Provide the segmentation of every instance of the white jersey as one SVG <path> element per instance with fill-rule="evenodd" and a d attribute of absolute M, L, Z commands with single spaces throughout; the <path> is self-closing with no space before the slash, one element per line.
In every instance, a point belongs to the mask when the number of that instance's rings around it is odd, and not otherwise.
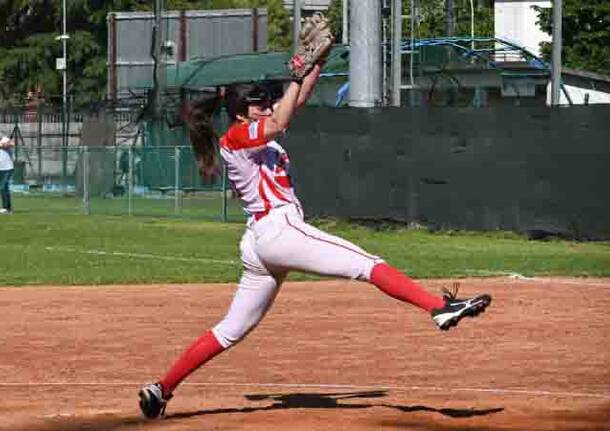
<path fill-rule="evenodd" d="M 14 169 L 14 166 L 10 149 L 0 148 L 0 171 L 5 171 Z"/>
<path fill-rule="evenodd" d="M 287 152 L 275 141 L 267 141 L 264 137 L 264 130 L 265 118 L 249 124 L 243 123 L 234 123 L 220 141 L 220 153 L 226 164 L 228 176 L 234 190 L 241 200 L 245 211 L 251 216 L 260 217 L 266 215 L 271 209 L 290 204 L 301 206 L 295 194 L 289 172 L 290 164 Z"/>
<path fill-rule="evenodd" d="M 326 233 L 306 223 L 299 203 L 295 195 L 289 173 L 289 160 L 286 151 L 275 141 L 267 141 L 264 137 L 264 119 L 249 124 L 239 123 L 232 125 L 220 141 L 220 152 L 226 164 L 230 181 L 243 203 L 244 209 L 251 215 L 240 244 L 243 273 L 229 310 L 224 319 L 212 329 L 215 338 L 224 348 L 228 348 L 246 336 L 263 318 L 271 306 L 286 275 L 293 270 L 325 276 L 355 279 L 369 281 L 374 266 L 384 261 L 344 239 Z"/>

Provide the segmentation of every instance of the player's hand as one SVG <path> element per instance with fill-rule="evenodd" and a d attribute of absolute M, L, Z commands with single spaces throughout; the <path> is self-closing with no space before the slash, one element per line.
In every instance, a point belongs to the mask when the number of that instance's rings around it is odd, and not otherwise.
<path fill-rule="evenodd" d="M 334 41 L 334 38 L 330 30 L 328 19 L 322 14 L 318 12 L 306 20 L 299 35 L 298 45 L 295 54 L 291 59 L 289 65 L 290 73 L 294 81 L 300 81 L 311 72 L 316 64 L 323 65 Z"/>

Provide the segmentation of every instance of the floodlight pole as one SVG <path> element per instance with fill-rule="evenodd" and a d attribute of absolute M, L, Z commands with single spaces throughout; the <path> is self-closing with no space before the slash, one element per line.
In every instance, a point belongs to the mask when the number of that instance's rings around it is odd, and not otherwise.
<path fill-rule="evenodd" d="M 562 67 L 562 0 L 553 0 L 553 16 L 552 39 L 552 60 L 551 95 L 551 106 L 560 106 L 561 69 Z"/>
<path fill-rule="evenodd" d="M 63 103 L 64 113 L 65 115 L 67 104 L 67 46 L 66 29 L 67 31 L 66 12 L 66 0 L 63 0 L 63 24 L 62 39 L 64 64 L 63 75 Z M 64 146 L 68 145 L 67 144 L 67 139 L 64 133 Z"/>
<path fill-rule="evenodd" d="M 66 5 L 66 0 L 63 0 L 62 9 L 62 19 L 63 23 L 62 34 L 60 37 L 62 41 L 63 53 L 63 74 L 63 86 L 62 109 L 62 173 L 64 181 L 66 180 L 67 172 L 67 156 L 68 138 L 67 133 L 68 129 L 67 120 L 67 48 L 67 41 L 69 37 L 66 32 L 67 30 L 66 14 L 67 10 Z"/>

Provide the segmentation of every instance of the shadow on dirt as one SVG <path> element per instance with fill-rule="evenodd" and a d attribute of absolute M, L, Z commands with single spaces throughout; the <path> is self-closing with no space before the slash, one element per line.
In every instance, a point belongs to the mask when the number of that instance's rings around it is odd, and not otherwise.
<path fill-rule="evenodd" d="M 37 424 L 30 424 L 24 427 L 16 428 L 12 428 L 11 431 L 102 431 L 119 430 L 142 429 L 153 429 L 161 425 L 161 422 L 155 423 L 147 420 L 142 417 L 132 415 L 128 417 L 112 415 L 105 415 L 101 416 L 94 416 L 89 418 L 73 417 L 47 419 L 43 423 Z"/>
<path fill-rule="evenodd" d="M 457 418 L 466 418 L 478 416 L 484 416 L 490 414 L 502 412 L 505 409 L 501 408 L 483 409 L 479 410 L 473 409 L 457 409 L 445 408 L 437 409 L 422 405 L 412 406 L 400 406 L 384 404 L 380 406 L 396 409 L 403 412 L 416 412 L 421 411 L 432 412 L 436 412 L 448 417 Z"/>
<path fill-rule="evenodd" d="M 315 393 L 259 394 L 245 395 L 246 399 L 253 402 L 271 402 L 271 405 L 236 408 L 225 408 L 168 414 L 164 420 L 152 421 L 136 416 L 101 415 L 88 418 L 76 417 L 50 418 L 39 424 L 31 424 L 26 427 L 12 430 L 13 431 L 93 431 L 128 430 L 141 429 L 152 430 L 163 427 L 169 421 L 201 416 L 268 411 L 288 409 L 364 409 L 374 407 L 381 407 L 399 410 L 406 413 L 423 411 L 436 413 L 453 418 L 464 418 L 487 415 L 503 411 L 503 408 L 485 409 L 480 410 L 472 409 L 439 409 L 422 405 L 409 406 L 370 402 L 344 402 L 348 400 L 369 400 L 382 398 L 387 395 L 387 391 L 364 391 L 362 392 Z M 393 424 L 398 428 L 403 427 L 406 422 Z"/>
<path fill-rule="evenodd" d="M 382 407 L 394 409 L 404 412 L 413 412 L 422 411 L 435 412 L 453 418 L 464 418 L 491 414 L 503 411 L 503 408 L 486 409 L 482 410 L 470 409 L 438 409 L 426 406 L 407 406 L 378 403 L 340 403 L 344 400 L 382 398 L 387 395 L 387 391 L 368 391 L 364 392 L 320 393 L 261 394 L 245 395 L 245 398 L 251 401 L 273 401 L 271 405 L 260 407 L 228 408 L 170 414 L 165 418 L 168 420 L 209 415 L 235 413 L 244 413 L 288 409 L 361 409 L 375 407 Z"/>

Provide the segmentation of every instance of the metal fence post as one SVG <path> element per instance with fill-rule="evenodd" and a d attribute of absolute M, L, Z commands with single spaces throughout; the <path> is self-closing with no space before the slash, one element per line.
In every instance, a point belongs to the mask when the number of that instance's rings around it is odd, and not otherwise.
<path fill-rule="evenodd" d="M 133 147 L 129 145 L 128 156 L 129 161 L 128 176 L 128 215 L 131 216 L 133 212 L 132 204 L 133 184 Z"/>
<path fill-rule="evenodd" d="M 38 159 L 37 166 L 38 168 L 37 177 L 39 184 L 42 180 L 42 113 L 40 107 L 37 110 L 37 153 Z"/>
<path fill-rule="evenodd" d="M 176 146 L 175 149 L 175 173 L 174 196 L 174 214 L 178 216 L 179 210 L 179 202 L 180 180 L 180 151 L 181 151 L 180 147 Z"/>
<path fill-rule="evenodd" d="M 228 218 L 228 206 L 226 190 L 227 180 L 227 174 L 226 167 L 225 163 L 221 162 L 222 164 L 222 186 L 221 184 L 222 190 L 222 218 L 223 222 L 227 222 Z"/>
<path fill-rule="evenodd" d="M 90 207 L 89 184 L 89 154 L 88 147 L 84 146 L 85 147 L 81 147 L 83 168 L 83 207 L 85 215 L 90 215 Z"/>
<path fill-rule="evenodd" d="M 227 172 L 226 165 L 223 160 L 219 153 L 218 158 L 222 166 L 222 178 L 221 182 L 222 192 L 222 221 L 227 223 L 228 219 L 228 204 L 226 191 L 228 178 L 227 177 Z M 223 134 L 228 129 L 229 125 L 229 119 L 228 114 L 226 108 L 223 108 L 221 112 L 219 120 Z"/>

